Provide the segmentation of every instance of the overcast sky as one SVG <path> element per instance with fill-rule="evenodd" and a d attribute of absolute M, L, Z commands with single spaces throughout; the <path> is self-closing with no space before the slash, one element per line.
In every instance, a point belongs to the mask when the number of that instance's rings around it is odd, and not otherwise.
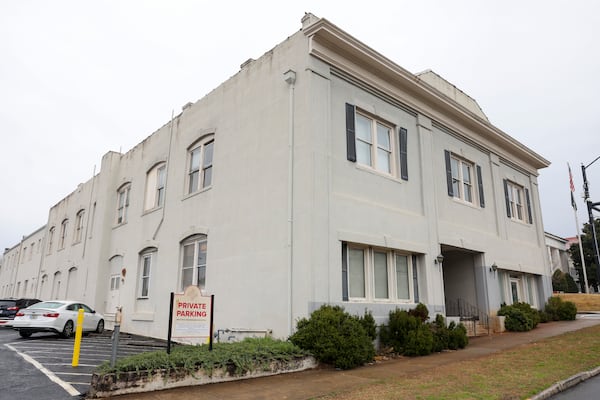
<path fill-rule="evenodd" d="M 430 68 L 476 99 L 492 123 L 553 163 L 550 167 L 540 171 L 539 183 L 545 230 L 560 236 L 575 236 L 576 230 L 569 195 L 567 162 L 572 163 L 581 223 L 586 219 L 582 197 L 581 163 L 590 164 L 600 153 L 600 2 L 592 0 L 544 1 L 403 1 L 199 1 L 47 1 L 0 1 L 0 249 L 12 246 L 47 222 L 48 210 L 82 183 L 90 179 L 103 154 L 111 150 L 126 152 L 165 123 L 189 101 L 196 101 L 237 72 L 242 61 L 260 56 L 301 28 L 300 20 L 306 11 L 327 19 L 414 74 Z M 600 201 L 600 161 L 587 169 L 592 200 Z"/>

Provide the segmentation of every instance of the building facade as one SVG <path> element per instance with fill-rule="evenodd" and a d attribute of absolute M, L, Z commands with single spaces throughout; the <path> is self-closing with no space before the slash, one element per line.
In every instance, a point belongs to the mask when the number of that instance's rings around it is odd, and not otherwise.
<path fill-rule="evenodd" d="M 69 297 L 83 300 L 112 319 L 117 307 L 123 307 L 122 331 L 166 338 L 170 294 L 193 284 L 215 296 L 215 329 L 242 334 L 268 332 L 283 338 L 293 332 L 297 320 L 324 304 L 337 304 L 356 314 L 369 310 L 382 323 L 390 310 L 426 304 L 431 312 L 454 316 L 458 304 L 467 304 L 491 316 L 504 303 L 526 301 L 539 308 L 551 294 L 551 271 L 545 244 L 537 181 L 538 171 L 550 163 L 490 123 L 474 100 L 430 70 L 415 76 L 325 19 L 305 14 L 301 29 L 258 59 L 245 62 L 238 73 L 198 101 L 184 106 L 182 112 L 127 153 L 108 152 L 103 158 L 100 171 L 50 210 L 46 226 L 39 232 L 45 243 L 37 271 L 37 296 L 44 299 Z M 15 288 L 3 266 L 0 272 L 1 287 Z M 4 255 L 8 265 L 14 249 Z"/>

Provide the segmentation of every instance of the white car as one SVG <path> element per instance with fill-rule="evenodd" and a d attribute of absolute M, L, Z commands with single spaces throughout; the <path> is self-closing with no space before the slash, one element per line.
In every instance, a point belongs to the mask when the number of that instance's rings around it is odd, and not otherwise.
<path fill-rule="evenodd" d="M 70 301 L 54 300 L 41 302 L 20 310 L 16 313 L 13 323 L 13 328 L 18 331 L 21 337 L 25 338 L 29 337 L 36 332 L 54 332 L 66 338 L 71 337 L 75 331 L 79 309 L 84 309 L 83 332 L 87 333 L 92 332 L 102 333 L 104 329 L 104 318 L 102 314 L 98 313 L 86 305 L 76 301 Z"/>

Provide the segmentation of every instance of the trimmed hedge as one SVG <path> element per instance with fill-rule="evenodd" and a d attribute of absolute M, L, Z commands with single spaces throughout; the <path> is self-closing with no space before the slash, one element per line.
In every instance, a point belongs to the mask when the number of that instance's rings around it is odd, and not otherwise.
<path fill-rule="evenodd" d="M 541 320 L 538 310 L 532 308 L 530 304 L 522 302 L 518 302 L 511 305 L 503 304 L 497 314 L 497 315 L 506 317 L 505 324 L 506 329 L 510 331 L 528 331 L 534 329 Z"/>
<path fill-rule="evenodd" d="M 575 320 L 577 312 L 577 306 L 572 302 L 568 301 L 564 301 L 559 297 L 550 297 L 547 302 L 544 309 L 544 313 L 548 320 L 556 321 L 561 320 Z"/>

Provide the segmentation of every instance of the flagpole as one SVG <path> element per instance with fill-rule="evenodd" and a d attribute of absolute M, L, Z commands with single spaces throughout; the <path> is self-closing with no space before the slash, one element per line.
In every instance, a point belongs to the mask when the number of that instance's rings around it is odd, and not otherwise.
<path fill-rule="evenodd" d="M 571 202 L 575 217 L 577 238 L 579 247 L 582 267 L 584 278 L 584 293 L 589 293 L 589 287 L 588 283 L 587 274 L 581 237 L 579 229 L 579 221 L 577 213 L 577 208 L 574 196 L 573 194 L 575 190 L 571 169 L 569 163 L 567 163 L 569 174 L 570 187 L 571 195 Z"/>
<path fill-rule="evenodd" d="M 579 246 L 581 261 L 584 278 L 585 287 L 584 289 L 584 293 L 588 293 L 589 291 L 589 287 L 588 282 L 585 262 L 584 258 L 584 254 L 582 244 L 581 237 L 579 233 L 579 222 L 576 209 L 574 209 L 574 212 L 576 224 L 576 229 L 578 242 Z"/>

